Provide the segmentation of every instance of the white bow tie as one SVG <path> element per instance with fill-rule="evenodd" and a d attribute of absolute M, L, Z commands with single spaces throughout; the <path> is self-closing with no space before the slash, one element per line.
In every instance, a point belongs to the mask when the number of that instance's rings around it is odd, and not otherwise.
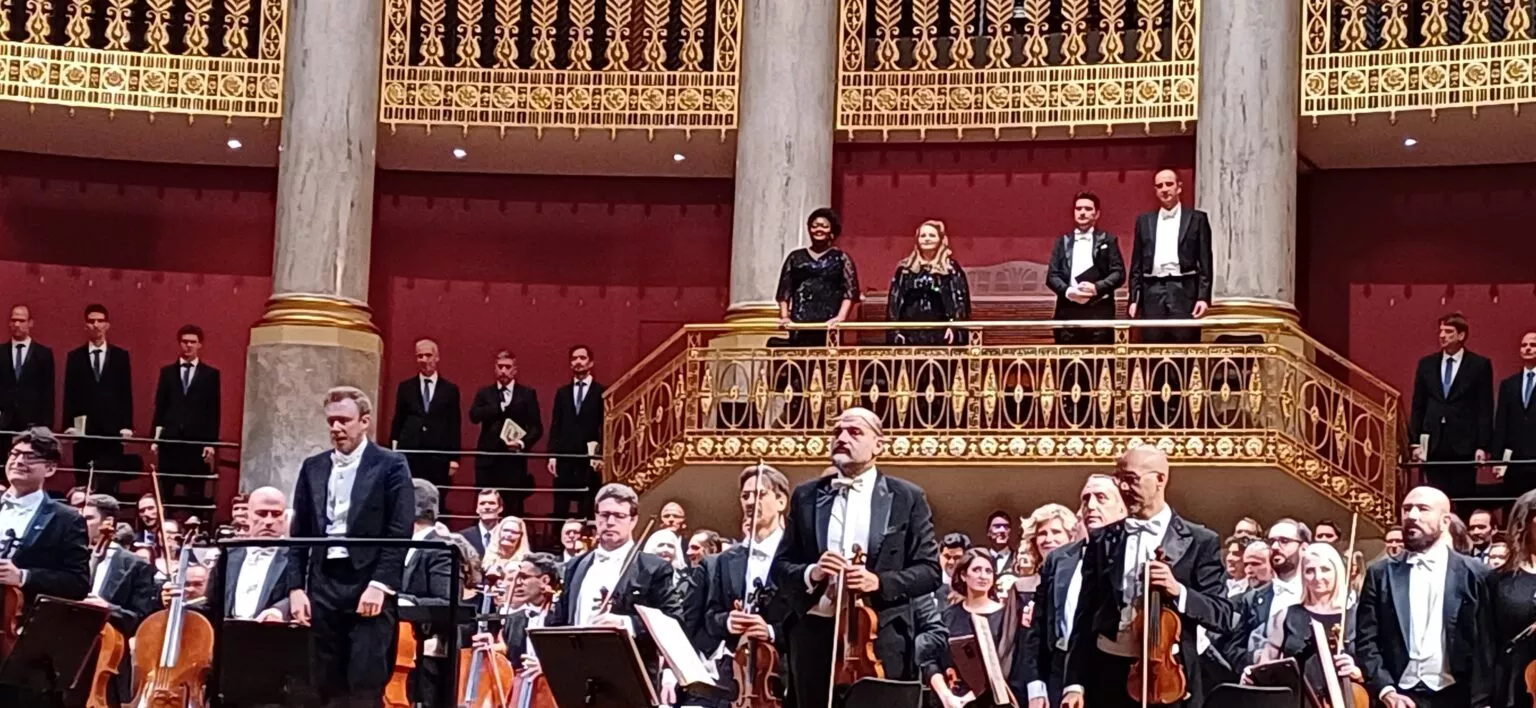
<path fill-rule="evenodd" d="M 277 549 L 274 547 L 258 547 L 254 548 L 250 548 L 248 552 L 250 555 L 259 557 L 264 556 L 270 556 L 275 555 Z"/>
<path fill-rule="evenodd" d="M 862 487 L 862 479 L 859 477 L 845 477 L 840 476 L 831 478 L 831 484 L 833 489 L 838 492 L 847 491 L 859 491 Z"/>
<path fill-rule="evenodd" d="M 599 550 L 594 551 L 594 561 L 601 563 L 620 559 L 618 552 L 611 552 L 599 549 Z"/>
<path fill-rule="evenodd" d="M 1074 241 L 1084 241 L 1088 240 L 1092 238 L 1092 233 L 1075 232 L 1073 236 Z"/>
<path fill-rule="evenodd" d="M 1426 570 L 1432 570 L 1437 566 L 1438 559 L 1426 554 L 1421 554 L 1409 558 L 1409 562 L 1411 566 L 1422 568 Z"/>
<path fill-rule="evenodd" d="M 1146 533 L 1154 535 L 1161 531 L 1161 525 L 1153 520 L 1145 520 L 1127 519 L 1126 524 L 1128 533 L 1135 534 Z"/>
<path fill-rule="evenodd" d="M 765 560 L 770 558 L 769 554 L 763 549 L 758 547 L 754 547 L 751 552 L 751 557 L 755 559 L 761 559 Z"/>
<path fill-rule="evenodd" d="M 334 466 L 347 466 L 356 464 L 360 456 L 359 450 L 355 450 L 350 454 L 343 453 L 334 449 L 331 453 L 331 459 Z"/>

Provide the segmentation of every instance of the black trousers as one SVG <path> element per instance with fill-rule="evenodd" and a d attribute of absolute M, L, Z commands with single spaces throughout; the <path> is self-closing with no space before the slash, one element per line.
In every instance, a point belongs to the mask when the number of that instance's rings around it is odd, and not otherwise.
<path fill-rule="evenodd" d="M 796 619 L 789 627 L 788 638 L 789 700 L 785 703 L 803 707 L 826 706 L 832 655 L 833 619 L 814 615 L 806 615 Z M 910 681 L 915 679 L 915 649 L 910 639 L 894 635 L 901 620 L 881 627 L 881 636 L 876 639 L 876 654 L 884 666 L 886 679 L 897 681 Z M 841 704 L 841 696 L 836 703 Z"/>
<path fill-rule="evenodd" d="M 481 488 L 496 487 L 509 487 L 519 489 L 533 489 L 534 481 L 527 467 L 527 458 L 493 456 L 476 458 L 476 486 Z M 501 493 L 504 507 L 509 515 L 523 517 L 525 501 L 530 495 L 529 491 L 503 491 Z"/>
<path fill-rule="evenodd" d="M 591 518 L 593 505 L 598 485 L 598 474 L 587 460 L 568 458 L 558 458 L 556 464 L 556 472 L 553 516 L 557 518 Z"/>
<path fill-rule="evenodd" d="M 427 454 L 407 454 L 406 458 L 412 477 L 423 479 L 440 488 L 451 484 L 450 462 L 455 458 L 449 455 Z"/>
<path fill-rule="evenodd" d="M 382 612 L 375 617 L 363 618 L 357 612 L 357 604 L 371 578 L 371 568 L 355 569 L 350 559 L 329 559 L 322 562 L 319 573 L 311 577 L 309 594 L 311 602 L 312 620 L 311 638 L 313 662 L 321 700 L 328 705 L 369 707 L 380 706 L 385 688 L 391 676 L 398 634 L 396 600 L 387 594 Z"/>
<path fill-rule="evenodd" d="M 1149 277 L 1143 280 L 1139 317 L 1143 319 L 1192 319 L 1194 306 L 1198 299 L 1198 275 L 1191 274 L 1183 276 L 1157 278 Z M 1164 344 L 1195 343 L 1200 342 L 1200 331 L 1198 327 L 1184 328 L 1164 328 L 1143 329 L 1143 342 Z"/>
<path fill-rule="evenodd" d="M 203 445 L 163 444 L 159 446 L 159 471 L 176 475 L 191 475 L 205 478 L 197 479 L 190 476 L 161 476 L 161 493 L 168 501 L 198 504 L 205 504 L 211 501 L 207 487 L 213 472 L 202 457 Z"/>
<path fill-rule="evenodd" d="M 1468 687 L 1464 684 L 1458 683 L 1437 692 L 1429 690 L 1421 685 L 1402 693 L 1412 699 L 1418 708 L 1465 708 L 1471 705 Z"/>
<path fill-rule="evenodd" d="M 1133 660 L 1129 658 L 1112 655 L 1095 649 L 1088 667 L 1088 680 L 1084 682 L 1085 692 L 1085 705 L 1094 708 L 1131 708 L 1140 706 L 1140 701 L 1132 699 L 1129 693 L 1127 682 Z M 1182 706 L 1188 702 L 1181 702 L 1173 704 L 1150 704 Z M 1186 671 L 1190 670 L 1186 663 Z"/>
<path fill-rule="evenodd" d="M 1483 505 L 1476 502 L 1462 502 L 1457 500 L 1465 499 L 1477 496 L 1477 472 L 1475 464 L 1438 464 L 1423 467 L 1425 483 L 1445 493 L 1453 503 L 1454 511 L 1464 518 L 1474 509 Z M 1464 462 L 1472 459 L 1473 454 L 1460 455 L 1449 451 L 1432 450 L 1428 456 L 1428 461 Z"/>
<path fill-rule="evenodd" d="M 1114 319 L 1116 315 L 1114 300 L 1112 295 L 1104 299 L 1083 304 L 1075 303 L 1063 298 L 1058 298 L 1053 316 L 1056 320 L 1083 320 Z M 1060 328 L 1053 331 L 1055 343 L 1065 345 L 1093 345 L 1113 343 L 1113 329 L 1086 329 Z"/>

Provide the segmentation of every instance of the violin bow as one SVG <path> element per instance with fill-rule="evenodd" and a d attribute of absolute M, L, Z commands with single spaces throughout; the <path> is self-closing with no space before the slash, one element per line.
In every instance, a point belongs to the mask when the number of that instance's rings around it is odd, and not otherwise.
<path fill-rule="evenodd" d="M 174 566 L 171 558 L 164 525 L 165 519 L 165 510 L 161 496 L 156 463 L 150 463 L 151 488 L 156 504 L 156 515 L 157 519 L 156 536 L 165 565 L 167 577 L 171 576 Z"/>
<path fill-rule="evenodd" d="M 1151 666 L 1150 656 L 1151 640 L 1151 622 L 1153 615 L 1150 574 L 1150 562 L 1154 557 L 1149 554 L 1146 562 L 1143 563 L 1143 577 L 1142 598 L 1143 602 L 1142 645 L 1142 662 L 1140 708 L 1148 708 L 1149 698 Z"/>
<path fill-rule="evenodd" d="M 758 520 L 759 501 L 763 492 L 761 485 L 764 461 L 759 457 L 754 474 L 754 495 L 749 514 L 749 522 L 746 531 L 746 557 L 750 560 L 755 544 L 755 531 Z M 742 608 L 747 611 L 745 605 L 745 601 Z M 746 591 L 751 594 L 751 588 Z"/>
<path fill-rule="evenodd" d="M 1350 596 L 1353 591 L 1353 577 L 1355 570 L 1355 548 L 1357 536 L 1359 514 L 1355 511 L 1352 515 L 1348 548 L 1346 552 L 1345 564 L 1346 572 L 1343 582 L 1345 582 L 1344 605 L 1341 609 L 1339 647 L 1338 651 L 1343 652 L 1349 629 L 1348 622 L 1348 612 L 1350 605 Z"/>
<path fill-rule="evenodd" d="M 608 613 L 611 609 L 617 592 L 617 588 L 621 583 L 639 555 L 642 543 L 637 541 L 630 550 L 621 566 L 615 582 L 615 587 L 600 603 L 594 616 Z M 640 536 L 641 539 L 647 538 L 657 522 L 658 517 L 653 515 L 648 521 Z"/>
<path fill-rule="evenodd" d="M 834 623 L 834 631 L 832 635 L 831 670 L 828 684 L 827 708 L 834 708 L 834 701 L 837 671 L 839 660 L 839 647 L 846 637 L 846 630 L 844 626 L 843 599 L 846 589 L 846 570 L 839 573 L 833 581 Z M 843 548 L 847 545 L 848 525 L 845 518 L 841 530 L 837 548 L 840 555 L 844 553 Z M 837 493 L 845 500 L 845 517 L 847 516 L 846 506 L 848 501 L 846 488 Z"/>
<path fill-rule="evenodd" d="M 85 486 L 85 490 L 87 497 L 87 502 L 89 502 L 89 497 L 93 494 L 94 487 L 95 463 L 93 459 L 92 461 L 88 462 L 88 473 L 87 482 Z"/>

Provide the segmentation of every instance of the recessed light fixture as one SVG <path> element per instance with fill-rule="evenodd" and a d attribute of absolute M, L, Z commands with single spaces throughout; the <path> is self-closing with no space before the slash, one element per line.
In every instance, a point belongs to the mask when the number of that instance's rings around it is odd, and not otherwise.
<path fill-rule="evenodd" d="M 1412 148 L 1418 144 L 1418 140 L 1412 137 L 1408 137 L 1403 140 L 1403 146 L 1407 148 Z"/>
<path fill-rule="evenodd" d="M 686 156 L 680 153 L 675 153 L 672 159 L 676 162 L 682 162 L 686 160 Z"/>
<path fill-rule="evenodd" d="M 467 151 L 461 147 L 457 147 L 452 150 L 452 154 L 455 159 L 459 159 L 461 160 L 467 158 Z"/>
<path fill-rule="evenodd" d="M 243 143 L 239 139 L 235 138 L 229 138 L 226 143 L 227 147 L 231 150 L 238 150 L 243 147 Z"/>

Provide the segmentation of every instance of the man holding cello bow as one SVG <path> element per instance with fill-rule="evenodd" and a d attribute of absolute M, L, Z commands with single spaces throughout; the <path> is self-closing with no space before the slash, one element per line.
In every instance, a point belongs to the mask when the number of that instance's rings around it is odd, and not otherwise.
<path fill-rule="evenodd" d="M 1082 584 L 1066 657 L 1062 708 L 1121 708 L 1138 705 L 1166 705 L 1200 708 L 1204 698 L 1200 666 L 1199 628 L 1218 633 L 1229 630 L 1233 613 L 1226 594 L 1219 535 L 1176 515 L 1164 497 L 1170 473 L 1167 455 L 1152 446 L 1128 449 L 1117 461 L 1115 478 L 1128 510 L 1128 519 L 1091 532 L 1083 551 Z M 1134 674 L 1146 666 L 1154 667 L 1145 683 Z M 1180 632 L 1171 634 L 1173 620 L 1179 620 Z M 1142 626 L 1153 626 L 1143 642 Z M 1150 604 L 1152 622 L 1143 622 Z M 1171 653 L 1175 661 L 1164 661 Z"/>
<path fill-rule="evenodd" d="M 887 679 L 914 680 L 917 676 L 915 604 L 929 602 L 941 579 L 932 513 L 922 489 L 908 482 L 881 474 L 874 463 L 884 444 L 879 416 L 866 409 L 857 407 L 846 410 L 836 421 L 830 450 L 836 472 L 799 485 L 791 495 L 787 524 L 770 572 L 772 583 L 790 600 L 793 616 L 787 627 L 792 703 L 800 708 L 827 706 L 835 680 L 830 671 L 835 649 L 839 589 L 857 594 L 879 615 L 873 649 Z M 862 554 L 867 560 L 858 566 L 849 561 Z"/>

